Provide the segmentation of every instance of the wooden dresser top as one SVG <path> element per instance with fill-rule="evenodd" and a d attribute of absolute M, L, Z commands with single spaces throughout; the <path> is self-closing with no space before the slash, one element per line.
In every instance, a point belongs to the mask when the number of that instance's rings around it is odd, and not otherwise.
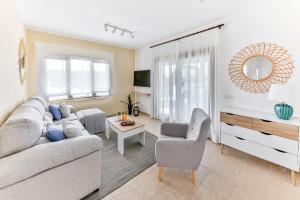
<path fill-rule="evenodd" d="M 221 108 L 221 112 L 231 113 L 234 114 L 248 117 L 260 119 L 267 120 L 280 123 L 287 124 L 291 125 L 300 126 L 300 120 L 298 119 L 285 120 L 281 120 L 276 117 L 275 113 L 268 113 L 259 111 L 244 109 L 232 107 L 226 107 L 222 109 Z"/>

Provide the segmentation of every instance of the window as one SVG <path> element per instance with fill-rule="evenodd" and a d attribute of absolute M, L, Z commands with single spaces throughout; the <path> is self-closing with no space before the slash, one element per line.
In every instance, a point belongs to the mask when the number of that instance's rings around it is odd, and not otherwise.
<path fill-rule="evenodd" d="M 44 96 L 51 100 L 61 99 L 76 98 L 80 98 L 98 96 L 106 96 L 110 95 L 111 86 L 110 81 L 110 66 L 109 61 L 105 60 L 98 60 L 87 58 L 66 57 L 60 56 L 62 57 L 53 57 L 45 59 L 45 66 L 42 71 L 42 76 L 41 81 L 43 82 L 42 86 L 42 91 Z"/>

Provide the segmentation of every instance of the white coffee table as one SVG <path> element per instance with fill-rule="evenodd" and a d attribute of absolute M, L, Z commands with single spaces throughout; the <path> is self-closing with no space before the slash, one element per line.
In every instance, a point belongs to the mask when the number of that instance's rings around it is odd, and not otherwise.
<path fill-rule="evenodd" d="M 118 150 L 121 155 L 124 155 L 124 139 L 130 137 L 134 135 L 139 135 L 139 143 L 141 143 L 144 147 L 145 143 L 145 125 L 142 123 L 131 117 L 129 117 L 129 120 L 131 120 L 135 121 L 135 125 L 131 126 L 122 126 L 121 127 L 120 122 L 117 117 L 118 116 L 107 118 L 106 119 L 106 136 L 109 140 L 110 130 L 113 130 L 117 135 Z"/>

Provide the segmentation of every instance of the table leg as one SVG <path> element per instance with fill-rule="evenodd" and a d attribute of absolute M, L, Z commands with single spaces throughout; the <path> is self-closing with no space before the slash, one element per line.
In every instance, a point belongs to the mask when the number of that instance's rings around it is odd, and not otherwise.
<path fill-rule="evenodd" d="M 121 155 L 124 155 L 124 138 L 120 135 L 122 134 L 118 134 L 118 142 L 117 140 L 118 146 L 118 150 Z"/>
<path fill-rule="evenodd" d="M 106 122 L 106 128 L 105 135 L 108 140 L 110 137 L 110 126 L 108 122 L 106 120 L 105 124 Z"/>
<path fill-rule="evenodd" d="M 143 131 L 143 132 L 139 134 L 139 143 L 143 145 L 144 147 L 145 145 L 145 131 Z"/>

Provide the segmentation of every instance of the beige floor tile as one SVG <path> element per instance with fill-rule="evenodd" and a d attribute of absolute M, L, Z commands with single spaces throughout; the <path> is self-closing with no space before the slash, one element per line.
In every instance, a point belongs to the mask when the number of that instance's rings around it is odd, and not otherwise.
<path fill-rule="evenodd" d="M 220 145 L 214 143 L 208 139 L 206 146 L 205 153 L 197 174 L 197 184 L 195 187 L 192 183 L 190 171 L 172 169 L 166 168 L 162 182 L 157 181 L 157 166 L 153 165 L 143 172 L 104 198 L 104 200 L 166 200 L 180 199 L 189 200 L 285 200 L 300 199 L 300 179 L 298 174 L 298 186 L 292 185 L 289 171 L 284 168 L 234 149 L 229 147 L 225 147 L 224 154 L 220 154 Z M 146 124 L 146 130 L 158 136 L 160 132 L 160 125 L 159 121 L 151 119 L 145 115 L 140 115 L 137 119 Z"/>
<path fill-rule="evenodd" d="M 268 200 L 269 198 L 270 197 L 266 196 L 258 191 L 256 192 L 252 192 L 248 190 L 244 189 L 246 188 L 235 187 L 232 191 L 232 192 L 228 198 L 228 199 L 233 200 Z"/>
<path fill-rule="evenodd" d="M 201 185 L 197 187 L 193 193 L 191 193 L 187 199 L 192 200 L 223 200 L 225 199 L 214 192 L 213 191 L 212 192 L 213 188 L 209 189 L 203 185 Z"/>
<path fill-rule="evenodd" d="M 220 196 L 221 196 L 226 199 L 227 198 L 230 196 L 235 186 L 234 184 L 227 179 L 215 173 L 210 173 L 205 179 L 203 183 L 206 187 L 211 189 L 212 190 L 217 194 Z"/>

